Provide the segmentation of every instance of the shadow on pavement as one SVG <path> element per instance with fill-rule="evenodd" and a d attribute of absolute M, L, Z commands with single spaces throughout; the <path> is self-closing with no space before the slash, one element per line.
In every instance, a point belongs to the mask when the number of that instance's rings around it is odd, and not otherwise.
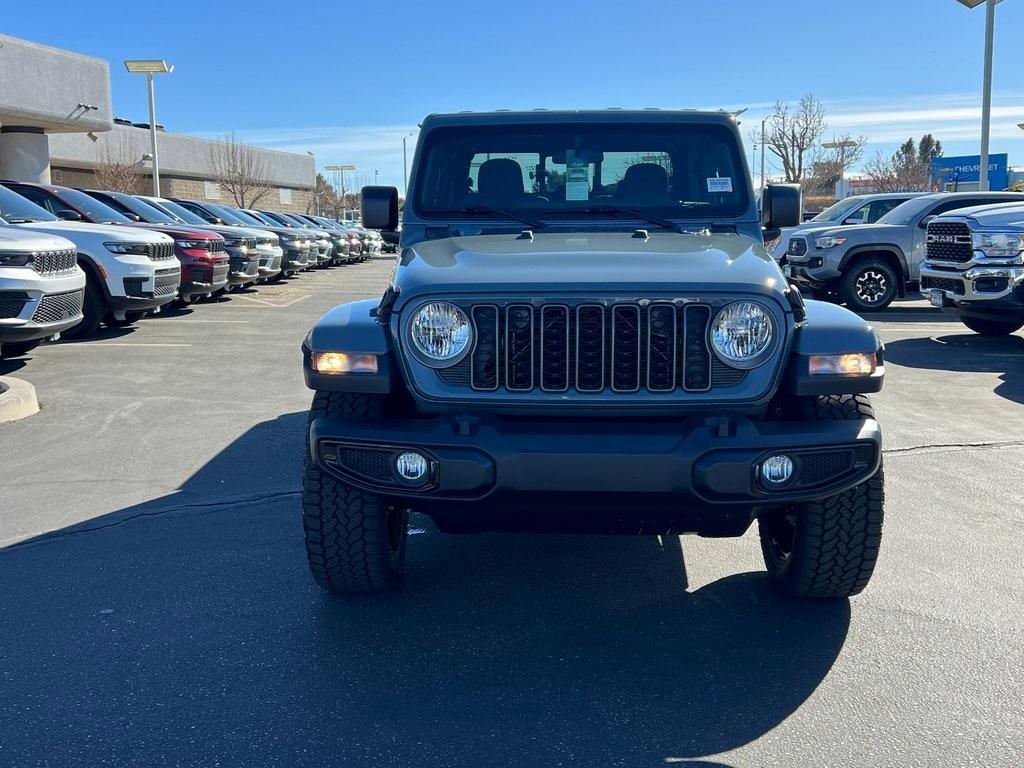
<path fill-rule="evenodd" d="M 974 372 L 1001 374 L 1001 383 L 995 388 L 994 393 L 1013 402 L 1024 403 L 1024 337 L 1017 335 L 1002 337 L 986 337 L 971 333 L 895 340 L 885 343 L 885 359 L 897 365 L 921 369 L 969 373 Z"/>
<path fill-rule="evenodd" d="M 767 733 L 796 711 L 825 678 L 843 646 L 850 622 L 850 603 L 797 602 L 770 593 L 762 573 L 739 573 L 689 592 L 679 539 L 551 536 L 445 536 L 420 517 L 414 520 L 409 578 L 402 591 L 372 597 L 334 598 L 316 589 L 306 571 L 299 516 L 298 465 L 306 417 L 298 412 L 256 425 L 198 471 L 178 493 L 0 550 L 4 610 L 0 612 L 0 730 L 7 762 L 13 765 L 354 765 L 379 766 L 721 765 L 690 760 L 740 747 Z"/>

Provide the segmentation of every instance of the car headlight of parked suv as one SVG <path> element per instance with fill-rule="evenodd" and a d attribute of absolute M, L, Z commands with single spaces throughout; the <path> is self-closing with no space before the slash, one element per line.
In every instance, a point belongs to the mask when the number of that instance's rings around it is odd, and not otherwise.
<path fill-rule="evenodd" d="M 180 239 L 175 240 L 175 245 L 180 248 L 186 250 L 194 249 L 207 250 L 212 250 L 213 240 Z"/>
<path fill-rule="evenodd" d="M 989 232 L 985 233 L 973 233 L 973 246 L 975 250 L 980 250 L 988 259 L 1019 260 L 1024 250 L 1024 236 L 1015 232 Z"/>
<path fill-rule="evenodd" d="M 117 242 L 105 242 L 104 245 L 109 252 L 120 254 L 149 255 L 149 243 Z"/>
<path fill-rule="evenodd" d="M 765 362 L 772 348 L 775 336 L 773 322 L 769 313 L 759 304 L 747 301 L 739 301 L 727 305 L 721 309 L 715 317 L 709 333 L 711 344 L 716 354 L 727 364 L 737 368 L 746 369 L 752 368 Z"/>
<path fill-rule="evenodd" d="M 846 238 L 830 236 L 816 238 L 814 242 L 816 249 L 829 249 L 841 245 L 846 242 Z"/>
<path fill-rule="evenodd" d="M 14 253 L 0 253 L 0 267 L 17 267 L 26 266 L 34 261 L 34 254 L 30 252 Z"/>
<path fill-rule="evenodd" d="M 410 335 L 415 349 L 422 362 L 432 367 L 447 367 L 460 361 L 469 350 L 472 340 L 472 327 L 466 314 L 456 305 L 446 302 L 431 302 L 419 308 L 413 316 L 410 325 Z"/>

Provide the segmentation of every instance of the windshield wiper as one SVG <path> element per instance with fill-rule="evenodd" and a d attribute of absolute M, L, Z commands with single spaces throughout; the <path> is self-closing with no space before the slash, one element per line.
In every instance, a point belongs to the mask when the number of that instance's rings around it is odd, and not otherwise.
<path fill-rule="evenodd" d="M 524 216 L 512 210 L 495 208 L 487 206 L 472 206 L 461 209 L 461 212 L 473 214 L 487 215 L 493 217 L 502 217 L 519 221 L 529 226 L 533 229 L 538 229 L 543 227 L 544 223 Z"/>
<path fill-rule="evenodd" d="M 678 224 L 669 220 L 647 214 L 641 208 L 628 208 L 616 206 L 603 205 L 601 206 L 593 206 L 577 209 L 557 209 L 558 213 L 579 212 L 590 214 L 605 214 L 615 216 L 627 215 L 678 233 L 686 231 Z"/>

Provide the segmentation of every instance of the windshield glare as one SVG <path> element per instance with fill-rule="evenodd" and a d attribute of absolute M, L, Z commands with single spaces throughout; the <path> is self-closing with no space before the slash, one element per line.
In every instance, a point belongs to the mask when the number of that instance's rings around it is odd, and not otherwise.
<path fill-rule="evenodd" d="M 148 223 L 163 224 L 172 224 L 177 223 L 174 218 L 163 212 L 146 205 L 134 197 L 130 195 L 122 193 L 106 193 L 130 211 L 142 218 L 142 220 Z"/>
<path fill-rule="evenodd" d="M 249 225 L 254 225 L 258 227 L 266 226 L 266 223 L 260 221 L 246 212 L 236 208 L 231 208 L 230 211 L 233 215 L 243 223 Z"/>
<path fill-rule="evenodd" d="M 935 201 L 927 196 L 923 196 L 909 200 L 897 206 L 883 216 L 878 219 L 876 223 L 881 224 L 885 224 L 908 225 L 919 214 L 924 210 L 932 205 Z"/>
<path fill-rule="evenodd" d="M 616 124 L 587 124 L 441 127 L 430 131 L 423 146 L 422 165 L 414 194 L 417 212 L 425 217 L 457 214 L 463 212 L 483 214 L 485 209 L 517 210 L 534 216 L 603 215 L 594 208 L 635 209 L 666 218 L 708 218 L 743 214 L 748 208 L 748 184 L 745 169 L 734 134 L 727 126 L 712 124 Z"/>
<path fill-rule="evenodd" d="M 845 213 L 860 204 L 860 200 L 849 198 L 837 202 L 827 208 L 817 215 L 813 217 L 810 221 L 814 222 L 829 221 L 842 221 L 845 217 Z"/>
<path fill-rule="evenodd" d="M 131 219 L 105 203 L 81 191 L 70 188 L 65 188 L 60 191 L 59 197 L 66 203 L 83 212 L 88 219 L 99 223 L 131 223 Z"/>
<path fill-rule="evenodd" d="M 9 223 L 15 223 L 23 221 L 58 221 L 57 217 L 18 194 L 5 187 L 0 186 L 0 218 Z"/>
<path fill-rule="evenodd" d="M 185 223 L 195 225 L 210 225 L 207 221 L 188 209 L 170 200 L 162 199 L 158 201 L 142 200 L 152 206 L 161 212 L 165 212 Z"/>

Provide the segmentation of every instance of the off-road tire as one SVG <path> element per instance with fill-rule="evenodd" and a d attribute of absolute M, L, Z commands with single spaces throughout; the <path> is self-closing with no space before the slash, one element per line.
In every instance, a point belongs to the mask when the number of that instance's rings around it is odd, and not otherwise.
<path fill-rule="evenodd" d="M 305 542 L 310 570 L 315 581 L 326 590 L 336 593 L 366 593 L 383 591 L 398 586 L 404 575 L 407 549 L 408 510 L 391 504 L 386 499 L 351 486 L 324 472 L 312 458 L 307 440 L 305 451 L 302 495 Z M 309 420 L 323 416 L 351 420 L 365 420 L 378 417 L 384 412 L 385 398 L 366 394 L 318 392 L 314 396 Z"/>
<path fill-rule="evenodd" d="M 86 270 L 86 284 L 83 303 L 83 318 L 80 323 L 61 332 L 62 339 L 71 340 L 77 340 L 86 338 L 94 334 L 98 328 L 106 312 L 105 302 L 102 290 L 90 271 Z"/>
<path fill-rule="evenodd" d="M 42 338 L 28 341 L 6 342 L 0 345 L 0 359 L 8 359 L 25 355 L 35 349 L 42 342 Z"/>
<path fill-rule="evenodd" d="M 890 265 L 881 259 L 869 258 L 856 261 L 847 268 L 840 281 L 840 294 L 843 301 L 851 310 L 858 312 L 874 312 L 881 311 L 888 307 L 897 296 L 899 291 L 899 277 Z"/>
<path fill-rule="evenodd" d="M 824 499 L 793 505 L 759 520 L 760 542 L 771 586 L 789 596 L 839 599 L 858 594 L 866 587 L 873 573 L 880 549 L 884 502 L 884 477 L 881 465 L 875 475 L 851 489 Z M 874 417 L 871 406 L 866 395 L 844 395 L 813 398 L 801 404 L 804 419 L 814 421 L 848 420 Z"/>
<path fill-rule="evenodd" d="M 1005 321 L 974 317 L 962 316 L 961 319 L 965 326 L 974 332 L 983 336 L 996 337 L 1009 335 L 1024 327 L 1024 321 L 1009 320 Z"/>

